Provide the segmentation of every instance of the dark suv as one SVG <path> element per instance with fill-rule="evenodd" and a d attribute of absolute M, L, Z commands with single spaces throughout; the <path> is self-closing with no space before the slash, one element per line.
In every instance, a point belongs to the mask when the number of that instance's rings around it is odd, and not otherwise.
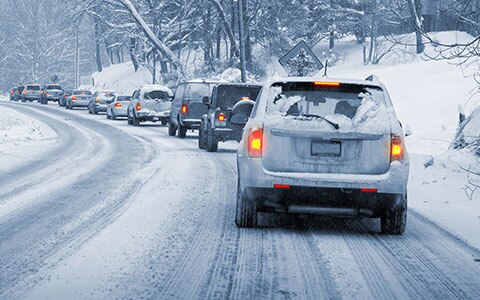
<path fill-rule="evenodd" d="M 240 141 L 242 137 L 244 127 L 248 119 L 246 116 L 249 116 L 262 86 L 254 84 L 236 84 L 230 83 L 228 84 L 219 84 L 213 88 L 211 97 L 204 97 L 203 102 L 208 108 L 208 113 L 202 117 L 199 136 L 199 142 L 198 144 L 200 149 L 205 149 L 209 152 L 216 152 L 218 148 L 218 141 L 224 142 L 230 140 Z"/>
<path fill-rule="evenodd" d="M 50 85 L 45 85 L 42 90 L 41 99 L 41 103 L 44 104 L 48 104 L 48 101 L 53 101 L 58 102 L 63 96 L 64 91 L 63 90 L 61 86 L 56 84 L 48 84 Z"/>
<path fill-rule="evenodd" d="M 188 129 L 194 130 L 200 128 L 200 126 L 202 115 L 206 114 L 208 109 L 207 106 L 202 103 L 202 99 L 206 96 L 210 96 L 213 88 L 218 82 L 206 81 L 191 81 L 182 83 L 177 86 L 173 102 L 172 102 L 169 126 L 169 135 L 174 137 L 178 128 L 178 138 L 185 138 Z"/>

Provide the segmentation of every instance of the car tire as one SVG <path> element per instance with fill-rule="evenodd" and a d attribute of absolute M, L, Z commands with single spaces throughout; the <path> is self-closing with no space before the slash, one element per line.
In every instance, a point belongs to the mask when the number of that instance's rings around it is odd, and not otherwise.
<path fill-rule="evenodd" d="M 169 123 L 168 132 L 169 136 L 175 136 L 176 134 L 177 129 L 171 121 Z"/>
<path fill-rule="evenodd" d="M 113 112 L 112 113 L 110 117 L 111 120 L 116 120 L 117 118 Z"/>
<path fill-rule="evenodd" d="M 132 125 L 135 126 L 139 126 L 140 124 L 139 120 L 138 119 L 135 115 L 135 113 L 133 113 L 132 116 Z"/>
<path fill-rule="evenodd" d="M 208 131 L 206 139 L 206 148 L 207 152 L 217 152 L 218 148 L 218 141 L 212 129 L 208 129 Z"/>
<path fill-rule="evenodd" d="M 178 137 L 184 139 L 182 138 L 186 138 L 187 128 L 188 127 L 185 127 L 180 124 L 179 123 L 178 133 Z"/>
<path fill-rule="evenodd" d="M 392 209 L 387 209 L 383 211 L 381 218 L 381 230 L 383 234 L 394 235 L 402 235 L 406 229 L 407 215 L 407 198 L 401 195 L 397 196 L 402 198 L 403 205 Z"/>
<path fill-rule="evenodd" d="M 206 148 L 205 141 L 206 140 L 205 135 L 205 131 L 203 129 L 203 124 L 201 124 L 199 131 L 198 145 L 199 149 L 204 149 Z"/>
<path fill-rule="evenodd" d="M 236 210 L 235 223 L 237 227 L 242 228 L 252 228 L 257 226 L 257 214 L 256 201 L 253 199 L 249 199 L 245 194 L 241 192 L 240 187 L 239 180 L 238 178 L 237 185 L 237 195 Z"/>
<path fill-rule="evenodd" d="M 110 115 L 109 115 L 107 111 L 106 115 L 106 119 L 111 119 Z"/>

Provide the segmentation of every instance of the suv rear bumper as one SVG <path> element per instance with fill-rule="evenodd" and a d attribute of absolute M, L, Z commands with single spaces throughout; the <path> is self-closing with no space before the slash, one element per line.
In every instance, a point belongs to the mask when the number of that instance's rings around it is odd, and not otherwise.
<path fill-rule="evenodd" d="M 201 123 L 201 119 L 193 119 L 183 118 L 185 119 L 180 118 L 180 125 L 189 129 L 200 129 Z"/>
<path fill-rule="evenodd" d="M 305 173 L 271 172 L 264 169 L 260 158 L 254 158 L 239 156 L 237 158 L 240 186 L 243 191 L 257 192 L 268 191 L 264 194 L 250 195 L 254 198 L 261 196 L 269 198 L 274 201 L 279 199 L 271 190 L 277 191 L 280 189 L 274 189 L 274 185 L 280 184 L 294 187 L 296 191 L 296 195 L 301 195 L 303 191 L 311 191 L 312 188 L 317 190 L 358 191 L 362 189 L 375 189 L 376 193 L 368 193 L 372 196 L 383 194 L 398 195 L 406 195 L 408 179 L 409 167 L 408 162 L 396 162 L 391 164 L 388 173 L 377 175 L 349 174 L 327 174 Z"/>
<path fill-rule="evenodd" d="M 154 122 L 161 121 L 169 121 L 170 117 L 170 111 L 157 112 L 155 111 L 143 109 L 144 110 L 136 111 L 136 115 L 139 120 L 143 122 L 146 121 L 150 121 Z"/>
<path fill-rule="evenodd" d="M 218 140 L 223 141 L 227 141 L 232 140 L 239 141 L 241 140 L 243 131 L 239 131 L 227 127 L 223 128 L 215 128 L 214 131 L 215 136 Z"/>

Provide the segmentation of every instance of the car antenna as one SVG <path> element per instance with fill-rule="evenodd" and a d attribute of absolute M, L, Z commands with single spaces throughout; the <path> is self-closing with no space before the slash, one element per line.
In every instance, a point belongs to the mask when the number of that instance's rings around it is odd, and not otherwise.
<path fill-rule="evenodd" d="M 324 73 L 323 77 L 327 77 L 328 63 L 328 58 L 325 63 L 325 66 Z"/>

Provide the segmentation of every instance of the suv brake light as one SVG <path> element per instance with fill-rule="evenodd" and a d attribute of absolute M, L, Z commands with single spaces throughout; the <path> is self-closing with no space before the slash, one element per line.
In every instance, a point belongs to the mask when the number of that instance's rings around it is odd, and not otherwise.
<path fill-rule="evenodd" d="M 226 119 L 225 114 L 223 113 L 219 113 L 217 119 L 219 120 L 217 121 L 224 122 Z"/>
<path fill-rule="evenodd" d="M 141 104 L 139 103 L 137 103 L 135 108 L 136 108 L 137 111 L 140 111 L 141 109 Z"/>
<path fill-rule="evenodd" d="M 122 107 L 122 104 L 120 102 L 116 102 L 115 105 L 115 107 Z"/>
<path fill-rule="evenodd" d="M 403 159 L 404 153 L 404 149 L 401 137 L 393 135 L 391 139 L 391 161 L 399 161 Z"/>
<path fill-rule="evenodd" d="M 248 153 L 250 157 L 261 157 L 263 152 L 263 130 L 261 129 L 253 129 L 249 132 L 248 141 L 248 146 L 247 144 L 248 149 Z"/>
<path fill-rule="evenodd" d="M 181 110 L 182 114 L 187 114 L 188 112 L 188 106 L 185 104 L 184 103 L 181 107 Z"/>
<path fill-rule="evenodd" d="M 77 100 L 77 96 L 72 96 L 71 99 L 73 100 Z"/>

